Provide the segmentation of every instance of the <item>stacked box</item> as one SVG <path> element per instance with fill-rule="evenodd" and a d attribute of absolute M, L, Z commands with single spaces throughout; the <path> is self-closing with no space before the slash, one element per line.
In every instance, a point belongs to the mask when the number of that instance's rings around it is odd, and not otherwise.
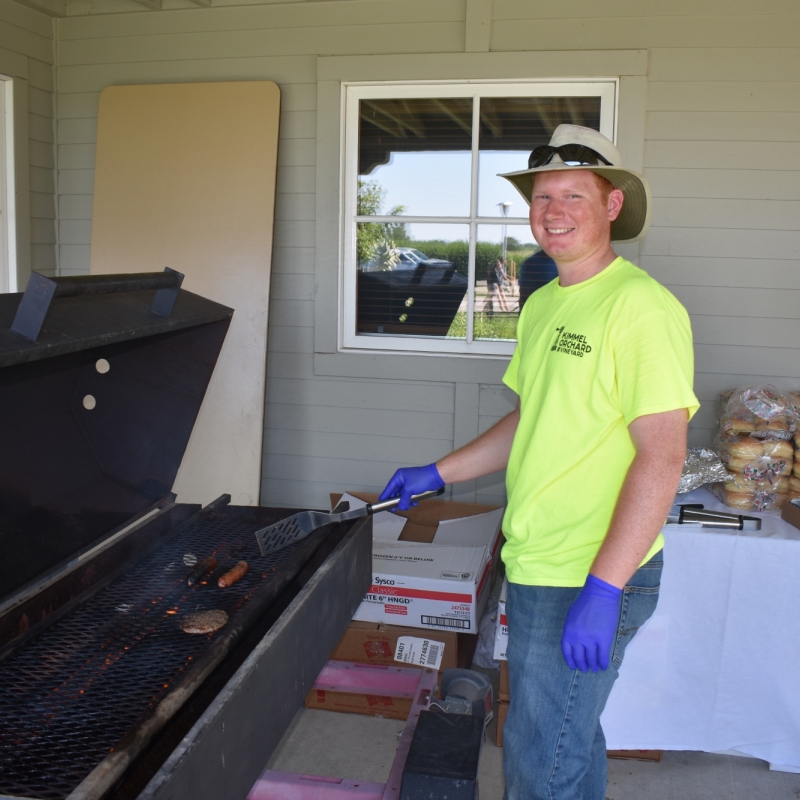
<path fill-rule="evenodd" d="M 306 697 L 306 707 L 405 719 L 410 707 L 409 698 L 379 691 L 381 670 L 395 668 L 434 668 L 440 673 L 454 667 L 470 668 L 477 641 L 478 623 L 494 583 L 503 509 L 495 506 L 428 500 L 407 512 L 374 514 L 373 521 L 373 581 L 368 593 L 330 657 L 334 661 L 349 662 L 355 666 L 368 665 L 375 670 L 352 674 L 371 679 L 369 691 L 359 687 L 350 691 L 325 685 L 324 679 Z M 377 501 L 377 494 L 330 495 L 332 509 L 345 499 L 351 510 Z"/>
<path fill-rule="evenodd" d="M 509 708 L 510 696 L 510 691 L 508 671 L 508 661 L 502 660 L 500 666 L 500 677 L 498 693 L 498 718 L 496 736 L 496 744 L 499 748 L 503 746 L 503 729 Z"/>
<path fill-rule="evenodd" d="M 502 539 L 500 528 L 504 509 L 502 507 L 435 500 L 422 501 L 418 507 L 396 514 L 384 512 L 375 515 L 373 521 L 373 583 L 354 616 L 354 620 L 420 628 L 477 633 L 480 619 L 490 594 L 496 572 L 497 558 Z M 352 508 L 377 501 L 377 495 L 356 493 L 342 496 Z M 341 498 L 332 496 L 334 507 Z"/>
<path fill-rule="evenodd" d="M 508 628 L 506 612 L 506 604 L 508 585 L 507 579 L 505 577 L 498 603 L 498 610 L 496 628 L 495 643 L 493 656 L 495 660 L 505 661 L 508 639 Z"/>

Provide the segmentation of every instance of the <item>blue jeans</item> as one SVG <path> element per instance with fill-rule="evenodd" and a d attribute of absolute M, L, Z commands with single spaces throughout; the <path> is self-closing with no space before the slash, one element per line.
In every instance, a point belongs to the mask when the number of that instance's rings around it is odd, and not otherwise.
<path fill-rule="evenodd" d="M 607 781 L 606 743 L 599 719 L 618 673 L 626 647 L 638 629 L 652 614 L 656 607 L 664 556 L 659 552 L 636 572 L 624 589 L 616 638 L 608 671 L 583 673 L 569 668 L 562 654 L 560 644 L 567 611 L 580 592 L 580 588 L 545 587 L 509 584 L 507 599 L 509 638 L 507 651 L 511 700 L 504 731 L 505 800 L 604 800 Z"/>

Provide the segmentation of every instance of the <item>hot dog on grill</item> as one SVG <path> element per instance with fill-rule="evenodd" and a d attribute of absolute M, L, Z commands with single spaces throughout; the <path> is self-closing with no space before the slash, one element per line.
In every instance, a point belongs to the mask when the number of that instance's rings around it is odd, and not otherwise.
<path fill-rule="evenodd" d="M 232 569 L 219 578 L 218 585 L 221 588 L 226 588 L 231 586 L 242 578 L 248 570 L 248 565 L 246 561 L 242 560 L 237 563 Z"/>
<path fill-rule="evenodd" d="M 217 560 L 213 556 L 209 556 L 196 564 L 188 576 L 188 584 L 191 586 L 198 582 L 206 573 L 215 569 L 217 565 Z"/>

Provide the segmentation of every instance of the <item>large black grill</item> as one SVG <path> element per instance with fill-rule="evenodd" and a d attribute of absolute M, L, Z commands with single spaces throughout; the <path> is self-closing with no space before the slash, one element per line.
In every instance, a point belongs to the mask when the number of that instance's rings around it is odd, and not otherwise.
<path fill-rule="evenodd" d="M 229 647 L 239 628 L 274 594 L 274 583 L 284 585 L 308 557 L 309 548 L 301 542 L 262 558 L 253 532 L 281 518 L 287 512 L 276 512 L 268 519 L 261 508 L 258 520 L 250 516 L 231 516 L 223 510 L 203 511 L 184 525 L 177 535 L 25 646 L 10 654 L 0 665 L 0 793 L 34 798 L 65 798 L 104 759 L 152 715 L 165 698 L 203 668 L 203 659 L 218 642 Z M 180 619 L 189 612 L 222 608 L 230 616 L 227 624 L 214 635 L 188 635 L 180 629 Z M 188 562 L 212 555 L 220 562 L 216 570 L 194 586 L 187 585 Z M 242 580 L 227 589 L 218 588 L 216 579 L 242 558 L 251 567 Z"/>
<path fill-rule="evenodd" d="M 178 502 L 171 492 L 234 311 L 179 288 L 181 275 L 168 273 L 50 279 L 34 274 L 25 295 L 0 295 L 0 725 L 0 796 L 17 798 L 88 800 L 168 800 L 176 797 L 203 800 L 245 796 L 286 729 L 370 583 L 371 525 L 363 520 L 328 526 L 263 558 L 253 533 L 289 516 L 297 509 L 230 506 L 227 494 L 205 508 Z M 186 635 L 179 626 L 185 614 L 216 608 L 227 612 L 228 622 L 212 635 Z M 186 583 L 193 563 L 212 556 L 219 562 L 213 572 L 191 587 Z M 219 589 L 218 578 L 243 559 L 250 571 L 233 587 Z"/>

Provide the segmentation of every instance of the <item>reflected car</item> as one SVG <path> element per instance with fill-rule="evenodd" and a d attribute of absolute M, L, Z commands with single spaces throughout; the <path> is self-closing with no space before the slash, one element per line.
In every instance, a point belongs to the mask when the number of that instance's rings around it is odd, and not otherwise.
<path fill-rule="evenodd" d="M 397 270 L 415 269 L 420 263 L 425 267 L 444 268 L 452 266 L 451 262 L 442 259 L 434 258 L 430 258 L 422 252 L 414 248 L 406 247 L 399 247 L 394 249 L 394 251 L 398 258 L 398 263 L 392 269 Z M 385 268 L 375 261 L 370 261 L 360 265 L 359 270 L 363 272 L 383 271 Z"/>
<path fill-rule="evenodd" d="M 426 266 L 437 267 L 450 266 L 451 262 L 442 259 L 434 258 L 429 258 L 427 255 L 416 249 L 407 247 L 400 247 L 395 249 L 402 265 L 395 268 L 410 268 L 414 267 L 418 264 L 424 262 Z"/>

